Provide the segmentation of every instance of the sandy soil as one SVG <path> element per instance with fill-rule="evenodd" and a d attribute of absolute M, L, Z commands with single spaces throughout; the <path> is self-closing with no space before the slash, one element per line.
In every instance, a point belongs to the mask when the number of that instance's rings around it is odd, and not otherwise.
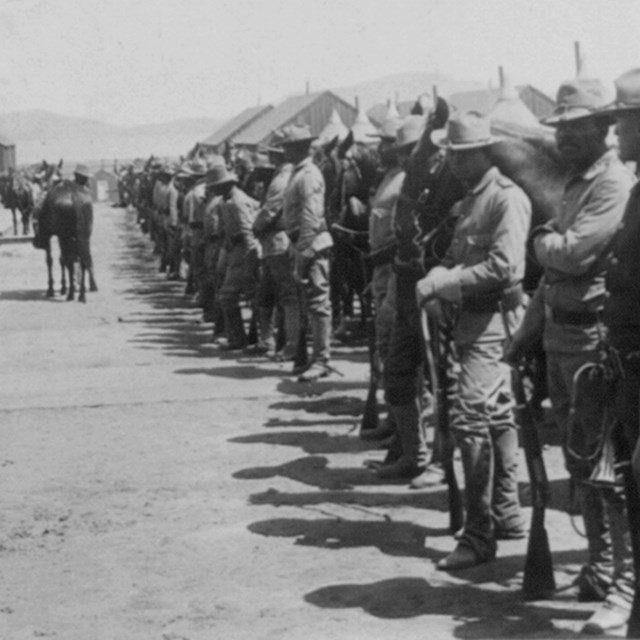
<path fill-rule="evenodd" d="M 0 639 L 53 637 L 63 640 L 358 639 L 574 637 L 594 608 L 559 594 L 551 601 L 525 602 L 520 591 L 526 540 L 500 543 L 497 561 L 453 576 L 435 570 L 435 562 L 455 546 L 449 534 L 445 486 L 419 492 L 377 481 L 364 466 L 366 460 L 383 458 L 383 451 L 368 448 L 356 435 L 367 386 L 367 358 L 364 346 L 337 347 L 335 364 L 345 375 L 305 387 L 287 376 L 287 366 L 218 354 L 208 340 L 210 329 L 182 293 L 182 286 L 158 275 L 148 240 L 138 232 L 133 213 L 99 204 L 93 246 L 99 292 L 88 296 L 87 304 L 44 298 L 46 277 L 43 254 L 27 244 L 0 244 L 0 326 L 2 333 L 0 388 Z M 567 514 L 568 489 L 554 431 L 548 428 L 546 456 L 554 494 L 547 520 L 558 586 L 566 586 L 578 572 L 586 547 Z M 521 492 L 528 516 L 530 509 L 523 461 Z"/>

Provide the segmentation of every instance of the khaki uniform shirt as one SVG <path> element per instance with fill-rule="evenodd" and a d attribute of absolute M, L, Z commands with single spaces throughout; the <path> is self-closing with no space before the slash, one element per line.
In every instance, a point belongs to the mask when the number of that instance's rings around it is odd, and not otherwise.
<path fill-rule="evenodd" d="M 258 206 L 257 202 L 238 187 L 234 185 L 228 198 L 219 203 L 222 226 L 225 238 L 225 249 L 230 250 L 241 245 L 246 252 L 259 246 L 252 229 Z"/>
<path fill-rule="evenodd" d="M 584 172 L 571 178 L 566 186 L 560 215 L 549 224 L 553 232 L 537 236 L 534 242 L 536 257 L 546 270 L 532 302 L 534 308 L 544 306 L 545 327 L 544 340 L 546 350 L 565 352 L 595 349 L 600 338 L 597 326 L 558 323 L 553 321 L 553 310 L 577 313 L 593 313 L 602 309 L 605 295 L 606 256 L 616 229 L 621 221 L 629 192 L 634 183 L 634 177 L 619 159 L 615 151 L 609 150 Z"/>
<path fill-rule="evenodd" d="M 293 165 L 288 162 L 279 167 L 268 186 L 264 202 L 254 224 L 254 230 L 262 245 L 262 256 L 266 257 L 284 254 L 289 250 L 290 240 L 284 228 L 283 210 L 284 194 L 293 172 Z"/>
<path fill-rule="evenodd" d="M 283 205 L 286 231 L 294 244 L 294 248 L 300 253 L 311 251 L 315 253 L 334 245 L 328 230 L 325 217 L 325 204 L 324 200 L 325 184 L 323 176 L 310 156 L 299 163 L 294 169 L 290 180 L 285 192 Z"/>

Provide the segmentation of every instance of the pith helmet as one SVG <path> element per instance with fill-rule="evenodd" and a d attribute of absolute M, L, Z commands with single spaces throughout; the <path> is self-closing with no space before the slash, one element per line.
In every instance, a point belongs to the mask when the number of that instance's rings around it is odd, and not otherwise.
<path fill-rule="evenodd" d="M 556 101 L 557 105 L 552 115 L 540 120 L 543 124 L 554 126 L 570 121 L 591 117 L 602 114 L 601 110 L 608 104 L 608 100 L 605 88 L 599 80 L 593 79 L 576 78 L 562 83 L 558 89 Z"/>
<path fill-rule="evenodd" d="M 640 109 L 640 68 L 634 68 L 617 78 L 614 83 L 616 90 L 616 97 L 614 102 L 604 107 L 600 113 L 616 115 L 616 113 Z"/>
<path fill-rule="evenodd" d="M 90 170 L 88 166 L 84 164 L 77 164 L 76 168 L 74 170 L 74 174 L 80 175 L 85 177 L 90 179 L 93 175 Z"/>
<path fill-rule="evenodd" d="M 469 150 L 489 146 L 501 140 L 491 134 L 490 120 L 478 112 L 473 110 L 456 113 L 449 119 L 446 129 L 434 131 L 431 135 L 432 142 L 441 148 L 448 150 Z"/>
<path fill-rule="evenodd" d="M 237 183 L 238 179 L 237 175 L 227 169 L 226 165 L 222 164 L 223 165 L 215 165 L 208 170 L 206 174 L 205 181 L 208 186 L 216 186 L 228 183 Z"/>
<path fill-rule="evenodd" d="M 398 149 L 417 143 L 421 138 L 426 126 L 426 117 L 421 115 L 411 115 L 406 118 L 401 127 L 397 130 L 395 146 Z"/>
<path fill-rule="evenodd" d="M 317 138 L 317 136 L 313 136 L 309 127 L 305 125 L 298 125 L 297 124 L 284 126 L 277 134 L 278 139 L 276 144 L 280 146 L 292 145 L 304 143 L 310 143 Z"/>

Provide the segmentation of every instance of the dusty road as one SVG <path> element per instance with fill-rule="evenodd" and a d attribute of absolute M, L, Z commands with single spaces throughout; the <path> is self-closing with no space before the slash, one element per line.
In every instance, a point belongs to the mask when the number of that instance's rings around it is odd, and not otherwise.
<path fill-rule="evenodd" d="M 181 293 L 182 285 L 165 281 L 157 272 L 148 241 L 137 229 L 133 213 L 98 205 L 93 247 L 99 291 L 84 304 L 45 299 L 44 255 L 27 244 L 0 244 L 0 325 L 2 332 L 0 383 L 0 640 L 52 637 L 62 640 L 360 639 L 574 637 L 593 609 L 559 595 L 553 601 L 524 602 L 519 591 L 526 541 L 500 542 L 497 562 L 452 576 L 434 570 L 434 564 L 455 544 L 447 532 L 446 493 L 443 485 L 421 493 L 376 481 L 362 463 L 384 453 L 364 447 L 355 430 L 366 392 L 367 369 L 365 348 L 337 348 L 336 365 L 345 376 L 302 387 L 287 376 L 287 366 L 217 354 L 196 311 Z M 551 430 L 547 455 L 554 496 L 548 523 L 558 585 L 568 584 L 584 559 L 584 540 L 576 533 L 566 512 L 567 482 Z M 523 463 L 522 499 L 530 511 Z"/>

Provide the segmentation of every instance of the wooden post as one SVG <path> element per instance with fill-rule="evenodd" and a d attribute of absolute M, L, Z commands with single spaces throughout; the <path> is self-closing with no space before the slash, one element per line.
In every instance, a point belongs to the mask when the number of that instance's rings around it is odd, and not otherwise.
<path fill-rule="evenodd" d="M 505 80 L 504 74 L 504 70 L 502 66 L 498 66 L 499 80 L 499 86 L 502 90 L 504 88 Z"/>
<path fill-rule="evenodd" d="M 580 45 L 579 41 L 574 41 L 574 50 L 576 70 L 576 76 L 580 76 L 582 68 L 582 62 L 580 49 Z"/>

